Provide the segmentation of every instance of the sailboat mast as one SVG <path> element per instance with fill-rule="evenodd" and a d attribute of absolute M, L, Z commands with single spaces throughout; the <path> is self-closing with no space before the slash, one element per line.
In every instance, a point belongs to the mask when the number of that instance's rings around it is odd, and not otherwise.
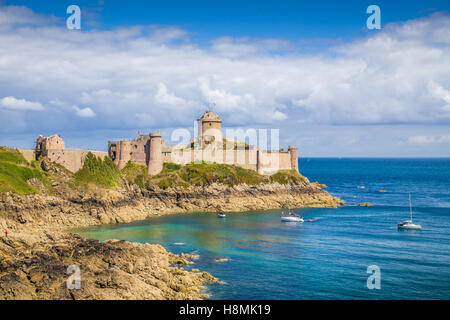
<path fill-rule="evenodd" d="M 411 197 L 411 193 L 409 193 L 409 198 L 410 212 L 410 219 L 412 223 L 412 210 Z"/>
<path fill-rule="evenodd" d="M 290 213 L 290 186 L 289 184 L 288 191 L 288 213 Z"/>

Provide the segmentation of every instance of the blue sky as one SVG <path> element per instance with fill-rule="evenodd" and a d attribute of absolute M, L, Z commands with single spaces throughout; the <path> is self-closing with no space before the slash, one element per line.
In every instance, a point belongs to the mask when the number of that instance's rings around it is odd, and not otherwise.
<path fill-rule="evenodd" d="M 119 26 L 131 26 L 140 24 L 175 25 L 188 30 L 198 39 L 203 41 L 224 36 L 241 37 L 245 36 L 265 38 L 273 37 L 291 39 L 337 38 L 348 39 L 365 35 L 366 9 L 370 4 L 376 4 L 382 8 L 382 14 L 383 24 L 400 21 L 404 21 L 428 15 L 432 12 L 450 10 L 450 2 L 445 0 L 411 1 L 407 0 L 387 1 L 357 0 L 335 1 L 310 1 L 288 0 L 281 1 L 269 0 L 233 0 L 221 1 L 201 0 L 181 1 L 177 0 L 155 1 L 129 0 L 125 1 L 115 0 L 95 1 L 91 0 L 67 1 L 58 0 L 48 1 L 11 1 L 5 0 L 5 4 L 23 5 L 29 7 L 37 12 L 63 16 L 68 5 L 77 4 L 84 10 L 88 10 L 95 14 L 86 18 L 84 27 L 90 28 L 96 26 L 103 28 L 113 28 Z"/>
<path fill-rule="evenodd" d="M 106 149 L 108 140 L 133 137 L 138 129 L 149 132 L 160 128 L 170 144 L 170 136 L 175 128 L 189 127 L 211 101 L 216 103 L 215 110 L 224 118 L 224 127 L 280 128 L 280 144 L 298 144 L 301 156 L 351 156 L 450 157 L 450 3 L 446 1 L 139 1 L 0 1 L 0 145 L 31 147 L 38 134 L 61 133 L 68 147 Z M 75 3 L 82 8 L 82 31 L 65 29 L 66 7 Z M 366 7 L 375 3 L 381 8 L 382 30 L 366 30 Z"/>

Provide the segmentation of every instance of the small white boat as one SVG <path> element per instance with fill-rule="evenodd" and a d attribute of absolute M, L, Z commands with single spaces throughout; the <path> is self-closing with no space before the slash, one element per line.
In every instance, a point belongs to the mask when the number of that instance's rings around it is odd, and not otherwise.
<path fill-rule="evenodd" d="M 398 229 L 407 230 L 420 230 L 422 229 L 421 225 L 418 225 L 413 223 L 412 212 L 411 198 L 411 194 L 409 194 L 410 213 L 410 220 L 408 220 L 398 223 Z"/>
<path fill-rule="evenodd" d="M 219 213 L 218 216 L 220 218 L 226 218 L 226 214 L 224 213 Z"/>
<path fill-rule="evenodd" d="M 288 210 L 286 215 L 283 210 L 281 217 L 281 221 L 284 222 L 304 222 L 304 219 L 298 214 L 291 212 L 290 207 L 290 188 L 289 186 L 288 206 Z"/>
<path fill-rule="evenodd" d="M 294 213 L 290 212 L 290 215 L 282 215 L 281 220 L 281 221 L 286 222 L 304 222 L 304 219 L 300 216 Z"/>

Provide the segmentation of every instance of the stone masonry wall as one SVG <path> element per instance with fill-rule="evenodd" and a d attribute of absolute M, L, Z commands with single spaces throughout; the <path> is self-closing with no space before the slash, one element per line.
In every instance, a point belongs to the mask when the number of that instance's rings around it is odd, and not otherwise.
<path fill-rule="evenodd" d="M 103 158 L 109 154 L 106 152 L 98 151 L 94 151 L 74 149 L 52 149 L 48 151 L 48 157 L 50 160 L 62 165 L 70 171 L 75 173 L 77 171 L 82 168 L 86 155 L 90 152 L 94 154 L 95 156 Z"/>

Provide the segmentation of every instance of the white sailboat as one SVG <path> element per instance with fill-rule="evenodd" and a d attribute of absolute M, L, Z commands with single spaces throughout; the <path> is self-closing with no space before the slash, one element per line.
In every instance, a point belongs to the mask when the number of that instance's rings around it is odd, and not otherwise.
<path fill-rule="evenodd" d="M 289 185 L 288 192 L 289 193 L 288 200 L 288 210 L 286 215 L 284 211 L 282 211 L 281 217 L 281 221 L 284 222 L 304 222 L 304 219 L 299 215 L 295 213 L 291 212 L 290 207 L 290 187 Z"/>
<path fill-rule="evenodd" d="M 398 229 L 409 230 L 420 230 L 422 229 L 421 225 L 417 225 L 413 223 L 412 212 L 411 195 L 409 192 L 410 215 L 410 220 L 408 220 L 398 223 Z"/>

